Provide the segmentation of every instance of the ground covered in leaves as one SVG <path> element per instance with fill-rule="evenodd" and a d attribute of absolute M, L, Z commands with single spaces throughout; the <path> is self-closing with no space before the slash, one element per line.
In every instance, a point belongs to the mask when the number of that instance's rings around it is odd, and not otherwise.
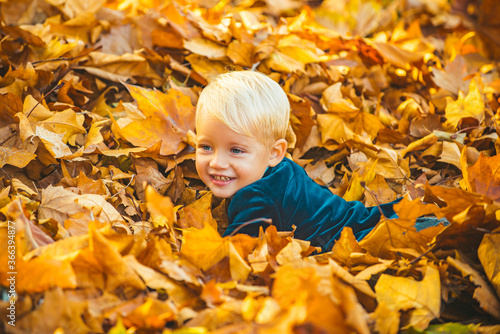
<path fill-rule="evenodd" d="M 500 314 L 500 133 L 498 47 L 499 6 L 495 0 L 472 1 L 390 0 L 321 1 L 137 0 L 9 0 L 0 2 L 2 16 L 0 50 L 0 238 L 1 330 L 11 333 L 398 333 L 499 333 Z M 358 243 L 348 228 L 334 247 L 320 253 L 306 242 L 270 227 L 257 238 L 242 235 L 220 238 L 226 225 L 225 202 L 211 196 L 197 176 L 194 166 L 194 109 L 202 87 L 218 73 L 245 68 L 258 69 L 280 83 L 288 95 L 292 108 L 288 153 L 313 178 L 347 200 L 361 200 L 368 206 L 406 197 L 395 207 L 400 219 L 382 219 L 375 229 Z M 421 214 L 447 218 L 451 223 L 416 231 L 413 223 Z M 9 305 L 15 305 L 15 323 L 10 316 Z"/>

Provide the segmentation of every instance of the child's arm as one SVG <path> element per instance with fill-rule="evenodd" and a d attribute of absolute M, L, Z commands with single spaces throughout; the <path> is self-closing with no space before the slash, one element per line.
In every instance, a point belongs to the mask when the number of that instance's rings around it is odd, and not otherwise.
<path fill-rule="evenodd" d="M 279 209 L 270 197 L 261 191 L 251 187 L 247 187 L 236 194 L 229 205 L 228 210 L 228 215 L 229 223 L 228 227 L 224 233 L 224 237 L 230 235 L 235 231 L 257 237 L 259 233 L 260 225 L 265 230 L 269 225 L 269 219 L 280 230 L 280 223 L 281 219 Z"/>

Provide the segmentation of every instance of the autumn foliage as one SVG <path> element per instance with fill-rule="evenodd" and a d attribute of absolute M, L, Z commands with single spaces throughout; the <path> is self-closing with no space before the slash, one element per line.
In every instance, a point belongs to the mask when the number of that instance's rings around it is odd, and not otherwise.
<path fill-rule="evenodd" d="M 11 333 L 402 333 L 500 333 L 500 79 L 495 57 L 499 56 L 498 5 L 494 0 L 473 1 L 327 0 L 323 1 L 135 0 L 1 0 L 0 53 L 0 282 L 3 294 L 0 304 L 1 330 Z M 382 219 L 370 234 L 358 243 L 347 228 L 332 249 L 319 250 L 270 226 L 256 239 L 243 234 L 222 238 L 219 233 L 226 228 L 225 203 L 207 191 L 194 170 L 194 111 L 200 91 L 217 74 L 242 68 L 259 70 L 281 84 L 288 95 L 292 109 L 288 138 L 290 155 L 313 179 L 348 200 L 361 200 L 369 207 L 405 196 L 395 208 L 399 219 Z M 9 226 L 15 226 L 16 264 L 16 327 L 7 324 L 9 277 L 8 258 Z M 417 231 L 414 220 L 423 214 L 447 219 L 450 223 Z"/>

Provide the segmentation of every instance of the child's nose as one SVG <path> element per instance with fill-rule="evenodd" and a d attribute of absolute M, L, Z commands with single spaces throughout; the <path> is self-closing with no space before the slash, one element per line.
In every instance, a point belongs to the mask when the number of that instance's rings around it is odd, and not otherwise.
<path fill-rule="evenodd" d="M 214 168 L 215 169 L 220 169 L 227 168 L 228 166 L 228 161 L 224 154 L 220 152 L 216 152 L 213 156 L 210 162 L 210 167 Z"/>

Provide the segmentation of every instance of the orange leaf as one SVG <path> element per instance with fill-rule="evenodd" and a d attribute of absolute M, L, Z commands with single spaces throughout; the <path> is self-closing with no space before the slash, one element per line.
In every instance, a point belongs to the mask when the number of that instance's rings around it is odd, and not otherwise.
<path fill-rule="evenodd" d="M 483 154 L 480 154 L 478 161 L 472 166 L 467 169 L 468 175 L 468 180 L 473 188 L 470 190 L 487 196 L 499 202 L 500 198 L 500 155 L 496 155 L 491 157 L 488 157 Z"/>
<path fill-rule="evenodd" d="M 123 136 L 134 145 L 148 148 L 160 141 L 162 141 L 160 152 L 163 156 L 178 153 L 187 145 L 183 140 L 189 130 L 194 130 L 194 115 L 195 109 L 190 99 L 179 90 L 171 88 L 167 94 L 157 90 L 151 90 L 137 86 L 125 84 L 132 96 L 136 99 L 139 109 L 143 112 L 145 119 L 134 120 L 122 129 Z"/>

